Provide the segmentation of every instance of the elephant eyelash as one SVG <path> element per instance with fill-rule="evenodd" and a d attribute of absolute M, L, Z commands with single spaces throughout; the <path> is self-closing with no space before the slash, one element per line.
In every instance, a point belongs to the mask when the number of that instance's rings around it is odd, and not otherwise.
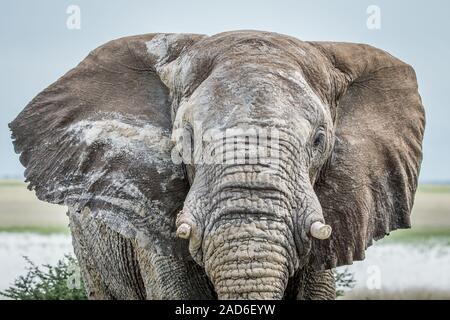
<path fill-rule="evenodd" d="M 326 139 L 326 137 L 324 132 L 322 129 L 318 129 L 320 130 L 317 130 L 314 136 L 313 143 L 314 148 L 323 150 L 325 145 Z"/>

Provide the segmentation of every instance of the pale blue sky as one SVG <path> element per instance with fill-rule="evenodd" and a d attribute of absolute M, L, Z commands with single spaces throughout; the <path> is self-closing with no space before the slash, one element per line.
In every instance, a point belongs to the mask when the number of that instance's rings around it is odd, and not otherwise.
<path fill-rule="evenodd" d="M 410 1 L 353 0 L 343 1 L 300 0 L 284 1 L 241 0 L 213 1 L 209 0 L 195 1 L 129 1 L 103 1 L 3 0 L 0 9 L 0 101 L 1 105 L 0 122 L 0 176 L 22 177 L 23 170 L 13 150 L 7 125 L 35 95 L 83 59 L 91 50 L 105 42 L 122 36 L 154 32 L 184 32 L 209 34 L 238 29 L 253 29 L 271 31 L 288 34 L 304 40 L 329 40 L 367 43 L 381 48 L 414 66 L 418 77 L 420 91 L 427 113 L 427 123 L 421 181 L 450 181 L 450 127 L 449 123 L 450 111 L 445 95 L 450 93 L 448 77 L 450 73 L 450 20 L 448 16 L 450 9 L 450 1 L 427 0 L 417 3 Z M 66 8 L 72 4 L 81 8 L 81 30 L 68 30 L 66 26 Z M 366 10 L 369 5 L 377 5 L 381 10 L 381 30 L 369 30 L 366 25 L 367 15 Z"/>

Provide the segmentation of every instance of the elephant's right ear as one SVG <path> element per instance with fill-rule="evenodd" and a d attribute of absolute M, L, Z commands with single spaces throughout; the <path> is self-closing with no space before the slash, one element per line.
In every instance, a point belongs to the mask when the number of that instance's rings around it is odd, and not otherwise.
<path fill-rule="evenodd" d="M 387 53 L 371 46 L 360 44 L 325 42 L 310 43 L 333 65 L 332 71 L 335 77 L 335 87 L 340 88 L 335 112 L 335 141 L 332 153 L 326 165 L 322 168 L 321 177 L 315 186 L 325 219 L 334 230 L 330 239 L 314 242 L 313 264 L 316 268 L 327 269 L 364 259 L 366 248 L 392 231 L 410 227 L 410 215 L 414 200 L 422 158 L 422 145 L 425 123 L 425 113 L 419 93 L 415 72 L 412 67 Z"/>
<path fill-rule="evenodd" d="M 21 153 L 20 160 L 26 168 L 25 175 L 30 189 L 34 189 L 39 199 L 53 203 L 67 205 L 76 211 L 91 214 L 126 237 L 140 237 L 154 242 L 161 241 L 169 243 L 173 237 L 175 212 L 182 204 L 187 191 L 182 168 L 171 161 L 171 144 L 170 140 L 172 124 L 170 108 L 171 101 L 168 89 L 161 80 L 156 67 L 175 59 L 204 35 L 147 34 L 114 40 L 96 49 L 77 66 L 33 99 L 10 125 L 16 152 Z"/>

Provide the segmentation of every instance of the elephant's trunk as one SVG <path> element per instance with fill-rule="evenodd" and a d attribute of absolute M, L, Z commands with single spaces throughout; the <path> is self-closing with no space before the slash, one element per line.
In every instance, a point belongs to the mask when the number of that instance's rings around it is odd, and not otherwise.
<path fill-rule="evenodd" d="M 282 230 L 277 230 L 276 222 L 260 222 L 244 219 L 238 220 L 230 220 L 218 227 L 210 239 L 205 239 L 207 244 L 205 254 L 205 269 L 213 283 L 219 299 L 282 299 L 292 267 L 288 251 L 286 237 Z"/>
<path fill-rule="evenodd" d="M 177 220 L 177 232 L 180 237 L 190 239 L 190 249 L 192 257 L 203 266 L 214 286 L 218 297 L 222 299 L 282 299 L 289 277 L 293 276 L 299 265 L 305 263 L 309 247 L 309 231 L 313 222 L 323 222 L 320 206 L 303 169 L 300 151 L 293 147 L 297 145 L 290 136 L 278 134 L 277 144 L 272 145 L 270 156 L 264 159 L 265 163 L 237 163 L 221 165 L 197 166 L 194 182 L 181 214 Z M 322 237 L 323 225 L 315 225 L 314 232 Z M 238 150 L 250 149 L 249 145 L 237 143 L 234 147 Z M 222 153 L 216 152 L 215 158 Z M 203 190 L 209 190 L 206 195 Z"/>
<path fill-rule="evenodd" d="M 262 172 L 256 173 L 246 166 L 230 166 L 223 171 L 219 182 L 213 190 L 214 196 L 212 203 L 213 209 L 210 213 L 203 240 L 204 265 L 207 273 L 213 283 L 219 299 L 281 299 L 288 282 L 288 278 L 293 275 L 297 262 L 297 255 L 295 251 L 294 227 L 290 213 L 291 209 L 287 181 L 275 175 L 271 176 Z"/>

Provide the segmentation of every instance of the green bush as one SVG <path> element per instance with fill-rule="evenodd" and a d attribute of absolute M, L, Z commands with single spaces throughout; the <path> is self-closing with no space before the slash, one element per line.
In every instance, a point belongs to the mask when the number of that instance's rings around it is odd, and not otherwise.
<path fill-rule="evenodd" d="M 72 256 L 66 255 L 63 259 L 59 260 L 55 266 L 46 264 L 41 267 L 37 266 L 25 256 L 24 258 L 28 261 L 27 274 L 23 276 L 19 276 L 14 282 L 12 286 L 4 291 L 0 291 L 0 295 L 17 300 L 86 300 L 86 295 L 76 259 Z"/>
<path fill-rule="evenodd" d="M 345 291 L 354 287 L 356 280 L 354 280 L 354 278 L 353 274 L 349 272 L 347 268 L 344 269 L 339 271 L 336 269 L 334 269 L 334 273 L 336 284 L 336 297 L 339 297 L 344 295 Z"/>

